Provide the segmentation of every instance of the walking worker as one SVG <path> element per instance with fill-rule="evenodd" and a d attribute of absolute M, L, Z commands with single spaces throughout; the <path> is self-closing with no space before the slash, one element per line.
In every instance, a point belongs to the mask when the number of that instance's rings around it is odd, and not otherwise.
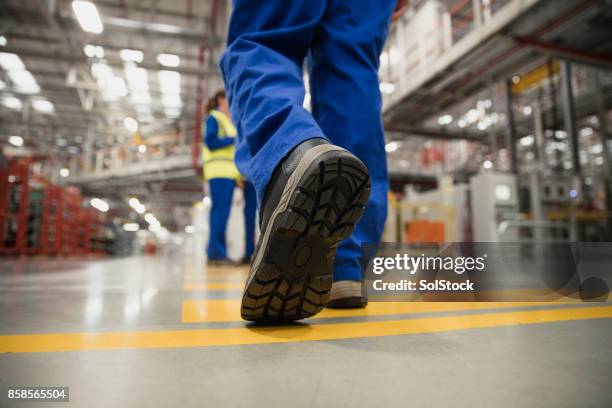
<path fill-rule="evenodd" d="M 255 321 L 290 321 L 313 316 L 326 306 L 345 307 L 362 307 L 366 304 L 361 289 L 361 243 L 379 243 L 386 218 L 388 182 L 378 75 L 379 61 L 394 9 L 396 16 L 405 12 L 407 0 L 316 0 L 300 1 L 270 0 L 262 2 L 234 0 L 226 49 L 220 62 L 233 118 L 238 128 L 236 166 L 255 186 L 260 212 L 261 236 L 254 255 L 242 300 L 241 311 L 243 319 Z M 312 114 L 302 107 L 305 95 L 302 67 L 306 57 L 308 61 L 312 109 Z"/>
<path fill-rule="evenodd" d="M 253 253 L 254 247 L 256 204 L 255 191 L 253 185 L 242 180 L 239 172 L 234 163 L 234 144 L 237 132 L 229 117 L 228 106 L 224 91 L 220 90 L 209 100 L 206 110 L 208 114 L 203 131 L 203 148 L 204 178 L 208 182 L 212 203 L 210 214 L 210 233 L 207 252 L 209 261 L 216 263 L 222 263 L 229 262 L 226 241 L 226 231 L 231 209 L 234 189 L 238 184 L 243 188 L 245 203 L 245 224 L 246 242 L 245 259 L 249 259 Z"/>

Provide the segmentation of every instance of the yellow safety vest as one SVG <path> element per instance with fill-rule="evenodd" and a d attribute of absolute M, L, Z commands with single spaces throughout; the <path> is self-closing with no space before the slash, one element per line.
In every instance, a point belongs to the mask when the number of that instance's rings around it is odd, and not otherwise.
<path fill-rule="evenodd" d="M 221 178 L 240 179 L 240 174 L 234 163 L 234 158 L 235 150 L 234 145 L 227 146 L 219 149 L 211 150 L 210 151 L 204 143 L 202 152 L 204 171 L 204 176 L 205 180 L 216 178 Z M 230 119 L 222 112 L 216 110 L 212 110 L 208 113 L 217 120 L 218 126 L 218 137 L 221 139 L 227 137 L 235 137 L 237 133 L 236 129 Z M 202 122 L 202 128 L 206 124 Z"/>

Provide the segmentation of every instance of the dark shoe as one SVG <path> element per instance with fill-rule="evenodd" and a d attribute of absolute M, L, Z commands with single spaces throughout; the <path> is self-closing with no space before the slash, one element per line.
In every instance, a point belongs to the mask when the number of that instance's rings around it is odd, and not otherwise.
<path fill-rule="evenodd" d="M 261 213 L 261 232 L 242 299 L 241 314 L 244 320 L 267 322 L 291 321 L 310 317 L 321 311 L 327 303 L 332 283 L 332 270 L 336 249 L 341 240 L 349 236 L 363 213 L 370 191 L 370 182 L 367 169 L 363 163 L 349 152 L 322 139 L 311 139 L 300 144 L 278 165 L 271 178 L 263 201 Z"/>
<path fill-rule="evenodd" d="M 364 295 L 362 282 L 358 281 L 344 280 L 346 281 L 339 281 L 333 282 L 327 307 L 330 308 L 344 309 L 359 308 L 364 308 L 367 304 L 367 297 Z"/>

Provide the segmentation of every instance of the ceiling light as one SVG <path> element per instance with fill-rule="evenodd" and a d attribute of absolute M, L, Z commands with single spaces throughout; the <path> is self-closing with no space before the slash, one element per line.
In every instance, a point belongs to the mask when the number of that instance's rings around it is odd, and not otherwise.
<path fill-rule="evenodd" d="M 102 212 L 106 212 L 109 211 L 109 205 L 105 201 L 98 198 L 94 198 L 90 200 L 90 202 L 91 206 Z"/>
<path fill-rule="evenodd" d="M 20 58 L 17 54 L 0 52 L 0 66 L 7 71 L 18 70 L 24 70 L 25 66 Z"/>
<path fill-rule="evenodd" d="M 144 55 L 142 51 L 138 50 L 130 49 L 123 49 L 121 50 L 120 51 L 120 57 L 123 61 L 127 62 L 131 62 L 138 63 L 142 62 L 143 60 Z"/>
<path fill-rule="evenodd" d="M 11 96 L 5 96 L 3 99 L 3 104 L 8 108 L 14 110 L 21 110 L 23 105 L 21 100 L 15 97 Z"/>
<path fill-rule="evenodd" d="M 469 124 L 473 123 L 477 121 L 480 115 L 477 109 L 471 109 L 467 112 L 466 117 L 466 119 Z"/>
<path fill-rule="evenodd" d="M 394 151 L 398 150 L 399 146 L 400 145 L 396 142 L 390 142 L 385 145 L 385 151 L 388 153 L 394 152 Z"/>
<path fill-rule="evenodd" d="M 90 44 L 86 44 L 84 48 L 84 52 L 88 58 L 95 58 L 93 57 L 100 58 L 98 59 L 104 58 L 105 52 L 103 47 Z"/>
<path fill-rule="evenodd" d="M 380 91 L 385 94 L 389 94 L 393 93 L 395 89 L 395 85 L 393 83 L 385 82 L 381 82 L 379 86 Z"/>
<path fill-rule="evenodd" d="M 458 122 L 458 126 L 461 128 L 464 128 L 467 124 L 465 120 L 464 119 L 460 119 Z"/>
<path fill-rule="evenodd" d="M 520 144 L 525 147 L 530 146 L 534 143 L 535 139 L 533 135 L 529 135 L 520 139 Z"/>
<path fill-rule="evenodd" d="M 182 106 L 182 102 L 179 94 L 162 94 L 162 104 L 166 107 L 180 107 Z"/>
<path fill-rule="evenodd" d="M 493 166 L 493 164 L 491 160 L 485 160 L 483 163 L 483 167 L 486 169 L 491 169 Z"/>
<path fill-rule="evenodd" d="M 531 115 L 532 111 L 532 107 L 530 106 L 526 106 L 522 108 L 524 109 L 522 110 L 524 115 L 527 116 Z"/>
<path fill-rule="evenodd" d="M 178 67 L 180 64 L 180 58 L 178 55 L 172 54 L 162 53 L 157 56 L 157 60 L 161 65 L 169 67 Z"/>
<path fill-rule="evenodd" d="M 149 93 L 147 92 L 132 92 L 130 96 L 130 99 L 133 104 L 150 104 L 151 102 L 151 97 Z"/>
<path fill-rule="evenodd" d="M 39 100 L 34 100 L 32 103 L 33 108 L 38 111 L 44 113 L 52 113 L 54 110 L 54 106 L 50 101 L 41 99 L 37 99 Z"/>
<path fill-rule="evenodd" d="M 138 147 L 138 152 L 141 153 L 145 153 L 147 149 L 146 145 L 142 144 L 141 143 Z"/>
<path fill-rule="evenodd" d="M 162 92 L 169 93 L 180 93 L 181 79 L 180 74 L 175 71 L 162 70 L 158 72 L 158 77 L 159 87 Z"/>
<path fill-rule="evenodd" d="M 130 117 L 125 117 L 124 120 L 124 125 L 126 128 L 127 129 L 132 132 L 136 132 L 138 129 L 138 123 L 134 118 Z"/>
<path fill-rule="evenodd" d="M 164 113 L 167 117 L 172 118 L 177 118 L 180 116 L 181 112 L 180 108 L 170 107 L 164 109 Z"/>
<path fill-rule="evenodd" d="M 9 71 L 8 75 L 11 80 L 16 86 L 17 90 L 22 93 L 33 94 L 40 92 L 40 88 L 34 78 L 30 72 L 24 69 L 25 70 L 19 70 Z"/>
<path fill-rule="evenodd" d="M 453 121 L 453 117 L 452 116 L 447 114 L 447 115 L 440 116 L 438 119 L 438 124 L 441 126 L 449 125 Z"/>
<path fill-rule="evenodd" d="M 24 141 L 22 137 L 20 136 L 9 136 L 8 140 L 9 144 L 10 144 L 16 147 L 20 147 L 23 146 Z"/>
<path fill-rule="evenodd" d="M 195 231 L 195 227 L 192 225 L 187 225 L 185 228 L 185 232 L 188 234 L 193 234 Z"/>
<path fill-rule="evenodd" d="M 0 46 L 6 46 L 7 42 L 7 40 L 5 36 L 0 36 Z"/>
<path fill-rule="evenodd" d="M 95 5 L 89 1 L 75 0 L 72 3 L 72 8 L 80 25 L 84 31 L 98 34 L 103 32 L 103 25 L 97 9 Z"/>
<path fill-rule="evenodd" d="M 70 173 L 69 169 L 65 168 L 61 168 L 59 172 L 61 177 L 65 178 L 69 177 Z"/>
<path fill-rule="evenodd" d="M 512 81 L 514 84 L 518 84 L 521 80 L 520 76 L 514 76 L 512 79 Z"/>
<path fill-rule="evenodd" d="M 98 81 L 103 81 L 112 78 L 114 74 L 113 73 L 112 68 L 103 62 L 97 62 L 93 63 L 91 68 L 92 74 Z"/>
<path fill-rule="evenodd" d="M 123 225 L 123 229 L 126 231 L 130 232 L 134 232 L 139 231 L 140 228 L 138 223 L 126 223 L 124 224 Z"/>

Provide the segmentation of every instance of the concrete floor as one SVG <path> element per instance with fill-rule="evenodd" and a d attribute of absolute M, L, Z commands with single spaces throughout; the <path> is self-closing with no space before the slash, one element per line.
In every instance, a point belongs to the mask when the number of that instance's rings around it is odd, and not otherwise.
<path fill-rule="evenodd" d="M 372 303 L 363 311 L 327 311 L 317 318 L 292 326 L 259 328 L 240 321 L 237 309 L 246 268 L 207 268 L 195 259 L 173 256 L 114 259 L 64 260 L 1 260 L 0 265 L 0 391 L 10 386 L 69 386 L 71 407 L 203 407 L 315 406 L 380 407 L 428 406 L 433 407 L 611 407 L 612 403 L 612 308 L 611 304 L 478 303 Z M 58 407 L 58 403 L 9 403 L 0 398 L 0 407 Z"/>

